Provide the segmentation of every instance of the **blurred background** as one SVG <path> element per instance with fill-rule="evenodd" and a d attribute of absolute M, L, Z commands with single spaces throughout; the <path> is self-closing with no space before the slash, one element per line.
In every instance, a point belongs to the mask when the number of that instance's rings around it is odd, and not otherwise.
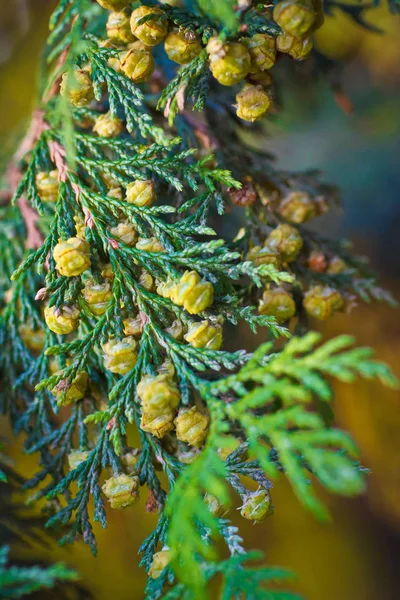
<path fill-rule="evenodd" d="M 329 86 L 321 80 L 311 81 L 301 93 L 289 84 L 283 94 L 284 109 L 268 125 L 266 147 L 277 156 L 279 166 L 292 169 L 317 168 L 325 173 L 326 179 L 339 185 L 343 192 L 343 214 L 330 215 L 320 224 L 326 232 L 351 238 L 358 253 L 367 254 L 385 286 L 400 298 L 399 260 L 400 200 L 400 18 L 390 15 L 386 7 L 370 9 L 366 18 L 383 28 L 385 35 L 368 32 L 341 13 L 329 18 L 317 35 L 317 47 L 326 57 L 346 62 L 342 78 L 343 89 L 355 108 L 351 115 L 344 113 L 335 101 Z M 346 500 L 326 496 L 333 523 L 321 524 L 300 507 L 283 479 L 276 484 L 273 493 L 275 515 L 259 527 L 240 522 L 248 547 L 263 548 L 269 564 L 289 567 L 299 575 L 295 588 L 310 600 L 391 600 L 399 597 L 400 574 L 400 397 L 376 384 L 365 383 L 350 387 L 337 386 L 336 412 L 339 425 L 352 432 L 361 449 L 362 461 L 371 469 L 368 494 L 360 500 Z M 1 0 L 0 8 L 0 168 L 13 148 L 27 125 L 35 97 L 35 66 L 47 33 L 47 21 L 55 0 Z M 110 527 L 105 531 L 98 531 L 99 555 L 96 560 L 81 543 L 65 550 L 56 547 L 25 550 L 19 555 L 32 559 L 61 559 L 80 572 L 83 583 L 97 600 L 135 600 L 143 597 L 145 575 L 137 566 L 137 550 L 141 541 L 154 527 L 154 516 L 146 513 L 142 502 L 124 513 L 116 511 L 109 515 Z M 327 337 L 344 332 L 355 334 L 359 345 L 373 345 L 380 359 L 390 364 L 399 376 L 400 333 L 398 313 L 382 305 L 361 306 L 351 314 L 334 317 L 322 330 Z M 0 423 L 0 435 L 7 440 L 8 450 L 21 474 L 30 475 L 35 471 L 35 458 L 20 455 L 21 440 L 12 440 L 4 418 Z"/>

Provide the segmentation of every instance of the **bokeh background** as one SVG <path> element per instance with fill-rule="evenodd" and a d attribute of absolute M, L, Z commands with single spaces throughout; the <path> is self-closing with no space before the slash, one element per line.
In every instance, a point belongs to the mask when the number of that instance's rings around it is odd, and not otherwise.
<path fill-rule="evenodd" d="M 355 107 L 352 115 L 345 114 L 337 105 L 329 87 L 321 80 L 311 81 L 301 93 L 289 84 L 283 96 L 284 108 L 267 127 L 266 148 L 276 155 L 280 166 L 293 169 L 318 168 L 342 188 L 344 213 L 324 217 L 323 228 L 334 235 L 350 237 L 359 253 L 369 255 L 384 284 L 399 298 L 400 284 L 398 269 L 400 218 L 400 18 L 391 15 L 385 7 L 371 9 L 366 17 L 386 31 L 384 35 L 367 32 L 341 13 L 328 19 L 317 35 L 318 47 L 327 57 L 345 62 L 342 80 L 343 88 Z M 352 432 L 361 449 L 362 461 L 371 468 L 368 495 L 356 500 L 345 500 L 330 496 L 325 498 L 332 514 L 332 523 L 320 524 L 300 507 L 283 479 L 276 484 L 273 494 L 276 514 L 261 526 L 255 527 L 242 522 L 241 526 L 248 547 L 263 548 L 269 563 L 293 569 L 299 575 L 295 588 L 311 600 L 393 600 L 399 598 L 400 576 L 400 398 L 395 392 L 384 390 L 379 385 L 363 383 L 353 387 L 337 386 L 336 412 L 339 424 Z M 0 168 L 13 149 L 27 124 L 35 98 L 35 65 L 46 37 L 48 18 L 55 0 L 0 0 Z M 144 573 L 137 568 L 137 550 L 141 540 L 153 529 L 154 516 L 146 514 L 142 502 L 129 511 L 109 514 L 110 528 L 98 532 L 100 554 L 96 560 L 81 543 L 67 549 L 34 547 L 19 554 L 30 559 L 61 559 L 79 570 L 83 584 L 93 593 L 95 600 L 135 600 L 143 597 Z M 382 305 L 360 306 L 353 314 L 336 316 L 322 329 L 327 338 L 343 331 L 355 334 L 359 344 L 373 345 L 380 359 L 388 362 L 399 375 L 397 358 L 400 353 L 399 313 Z M 6 439 L 17 469 L 25 475 L 33 474 L 36 459 L 20 455 L 21 440 L 12 439 L 4 418 L 0 423 L 0 435 Z"/>

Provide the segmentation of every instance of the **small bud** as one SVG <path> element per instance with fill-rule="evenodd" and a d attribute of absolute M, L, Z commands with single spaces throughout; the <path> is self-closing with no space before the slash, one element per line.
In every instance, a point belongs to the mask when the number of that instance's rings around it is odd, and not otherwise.
<path fill-rule="evenodd" d="M 82 216 L 78 215 L 75 215 L 74 218 L 76 234 L 76 238 L 77 237 L 81 239 L 85 239 L 85 231 L 86 227 L 85 222 Z"/>
<path fill-rule="evenodd" d="M 181 65 L 187 64 L 199 55 L 202 50 L 202 46 L 199 38 L 197 34 L 190 30 L 178 30 L 170 32 L 165 40 L 165 50 L 169 58 L 173 61 Z"/>
<path fill-rule="evenodd" d="M 264 264 L 270 264 L 280 270 L 281 265 L 280 256 L 275 250 L 269 247 L 255 246 L 249 250 L 246 256 L 246 260 L 252 262 L 256 266 L 260 266 Z"/>
<path fill-rule="evenodd" d="M 155 236 L 150 238 L 139 238 L 139 240 L 136 244 L 136 248 L 143 251 L 156 253 L 165 252 L 164 248 Z"/>
<path fill-rule="evenodd" d="M 120 54 L 120 61 L 121 69 L 130 79 L 136 83 L 140 83 L 148 81 L 153 74 L 155 67 L 153 56 L 149 48 L 145 46 L 140 42 L 134 42 L 130 49 Z"/>
<path fill-rule="evenodd" d="M 58 198 L 59 183 L 58 178 L 58 170 L 53 170 L 49 172 L 38 172 L 35 178 L 35 184 L 37 192 L 40 198 L 44 202 L 56 202 Z"/>
<path fill-rule="evenodd" d="M 265 290 L 261 301 L 258 308 L 258 312 L 263 315 L 274 316 L 279 325 L 293 317 L 296 311 L 295 303 L 291 294 L 281 288 L 277 288 L 272 290 Z"/>
<path fill-rule="evenodd" d="M 218 40 L 214 42 L 212 37 L 207 46 L 207 51 L 209 52 L 210 68 L 213 76 L 221 84 L 225 86 L 231 86 L 236 84 L 243 80 L 249 72 L 251 62 L 250 55 L 246 47 L 242 44 L 238 42 L 223 44 Z"/>
<path fill-rule="evenodd" d="M 124 200 L 124 196 L 122 188 L 119 186 L 114 186 L 116 187 L 112 187 L 107 193 L 107 197 L 113 198 L 119 200 Z"/>
<path fill-rule="evenodd" d="M 268 491 L 263 489 L 260 489 L 252 493 L 249 493 L 245 498 L 240 513 L 243 518 L 257 522 L 263 521 L 268 515 L 270 513 L 271 503 L 270 497 Z"/>
<path fill-rule="evenodd" d="M 223 341 L 223 337 L 222 326 L 219 324 L 214 324 L 206 320 L 199 322 L 194 322 L 190 324 L 188 331 L 184 338 L 189 344 L 195 348 L 207 348 L 213 350 L 218 350 L 221 348 Z"/>
<path fill-rule="evenodd" d="M 345 272 L 348 268 L 348 267 L 344 260 L 337 256 L 335 256 L 330 260 L 329 265 L 327 271 L 327 273 L 332 274 L 339 274 Z"/>
<path fill-rule="evenodd" d="M 209 417 L 197 409 L 194 405 L 193 407 L 180 409 L 178 415 L 174 421 L 177 439 L 190 445 L 196 447 L 201 446 L 207 436 L 209 423 Z"/>
<path fill-rule="evenodd" d="M 325 256 L 322 252 L 316 251 L 312 251 L 308 258 L 308 267 L 314 272 L 321 273 L 325 271 L 327 264 Z"/>
<path fill-rule="evenodd" d="M 119 241 L 133 248 L 138 238 L 138 235 L 132 223 L 125 221 L 123 222 L 119 222 L 117 226 L 110 228 L 110 232 L 113 237 Z"/>
<path fill-rule="evenodd" d="M 214 292 L 212 284 L 201 279 L 200 275 L 194 271 L 186 271 L 181 277 L 178 283 L 169 290 L 171 300 L 179 306 L 183 306 L 191 314 L 198 314 L 202 312 L 207 308 L 212 305 L 214 297 Z"/>
<path fill-rule="evenodd" d="M 212 495 L 207 493 L 204 498 L 204 500 L 210 513 L 215 517 L 221 517 L 225 511 L 224 507 L 221 504 L 216 497 Z"/>
<path fill-rule="evenodd" d="M 258 196 L 255 187 L 251 181 L 244 181 L 242 185 L 241 189 L 230 188 L 228 191 L 232 202 L 234 205 L 245 207 L 253 205 L 256 201 Z"/>
<path fill-rule="evenodd" d="M 121 475 L 113 476 L 107 480 L 102 487 L 103 492 L 109 501 L 111 508 L 122 509 L 136 503 L 139 499 L 139 484 L 140 486 L 139 477 L 125 474 L 119 474 Z"/>
<path fill-rule="evenodd" d="M 126 201 L 139 207 L 148 206 L 152 204 L 156 198 L 155 186 L 153 180 L 137 180 L 127 185 L 126 193 Z"/>
<path fill-rule="evenodd" d="M 316 216 L 316 207 L 312 197 L 307 192 L 299 191 L 293 191 L 285 198 L 284 198 L 279 207 L 279 212 L 284 218 L 293 223 L 300 224 L 309 220 Z"/>
<path fill-rule="evenodd" d="M 26 323 L 22 323 L 18 328 L 19 335 L 23 342 L 26 348 L 27 348 L 33 352 L 39 353 L 43 350 L 45 342 L 45 333 L 43 329 L 35 329 L 30 325 Z"/>
<path fill-rule="evenodd" d="M 53 388 L 51 392 L 57 399 L 57 404 L 60 406 L 66 406 L 76 402 L 84 397 L 88 384 L 88 375 L 85 371 L 81 371 L 76 376 L 68 388 L 66 387 L 64 381 L 62 381 Z"/>
<path fill-rule="evenodd" d="M 128 474 L 132 475 L 137 472 L 137 467 L 140 457 L 140 449 L 133 449 L 132 451 L 124 453 L 121 457 L 121 463 L 125 468 Z"/>
<path fill-rule="evenodd" d="M 282 29 L 286 33 L 298 38 L 305 36 L 311 29 L 314 23 L 316 16 L 315 12 L 311 3 L 304 0 L 300 1 L 296 0 L 285 0 L 275 5 L 273 12 L 273 17 L 275 21 Z"/>
<path fill-rule="evenodd" d="M 94 92 L 90 75 L 86 70 L 80 69 L 75 69 L 70 77 L 68 73 L 63 73 L 60 89 L 60 94 L 65 97 L 68 97 L 73 106 L 82 107 L 90 103 L 94 98 Z"/>
<path fill-rule="evenodd" d="M 160 439 L 164 437 L 167 433 L 173 429 L 173 423 L 175 415 L 175 411 L 169 411 L 161 414 L 155 413 L 142 413 L 141 421 L 140 426 L 143 431 L 150 433 L 156 437 Z"/>
<path fill-rule="evenodd" d="M 104 361 L 105 367 L 113 373 L 120 374 L 126 374 L 135 366 L 137 359 L 136 346 L 138 345 L 132 336 L 122 338 L 122 340 L 112 339 L 102 345 L 102 347 L 104 354 Z"/>
<path fill-rule="evenodd" d="M 183 336 L 185 329 L 183 324 L 179 319 L 175 319 L 169 327 L 167 327 L 165 331 L 172 337 L 177 340 L 181 340 Z"/>
<path fill-rule="evenodd" d="M 85 286 L 83 291 L 83 295 L 86 301 L 94 315 L 101 315 L 105 313 L 108 307 L 109 302 L 112 296 L 111 285 L 107 280 L 102 283 L 96 283 L 93 279 L 89 279 L 85 282 Z"/>
<path fill-rule="evenodd" d="M 140 399 L 144 413 L 155 413 L 159 414 L 174 411 L 178 406 L 180 399 L 180 393 L 176 383 L 169 373 L 162 373 L 155 376 L 146 375 L 142 378 L 137 387 L 137 393 Z"/>
<path fill-rule="evenodd" d="M 83 273 L 87 269 L 89 268 L 91 263 L 89 245 L 86 240 L 76 237 L 72 237 L 65 241 L 58 243 L 53 250 L 53 257 L 56 263 L 57 268 L 61 275 L 68 277 L 77 276 Z"/>
<path fill-rule="evenodd" d="M 101 274 L 103 278 L 111 280 L 114 278 L 114 274 L 113 271 L 112 266 L 110 263 L 106 263 L 101 265 Z"/>
<path fill-rule="evenodd" d="M 55 333 L 62 335 L 68 334 L 78 329 L 80 312 L 76 306 L 64 306 L 57 309 L 55 306 L 46 306 L 44 310 L 44 315 L 45 321 L 49 329 Z"/>
<path fill-rule="evenodd" d="M 319 320 L 325 320 L 335 312 L 343 307 L 343 301 L 341 295 L 336 289 L 326 286 L 315 286 L 306 293 L 303 300 L 303 305 L 306 311 L 310 316 Z"/>
<path fill-rule="evenodd" d="M 271 87 L 273 83 L 273 78 L 269 71 L 259 71 L 259 72 L 248 75 L 247 80 L 251 83 L 257 86 L 261 86 L 267 89 Z"/>
<path fill-rule="evenodd" d="M 127 44 L 134 41 L 134 37 L 131 31 L 130 22 L 130 16 L 121 10 L 120 12 L 111 12 L 109 15 L 106 26 L 107 34 L 108 38 L 115 44 Z"/>
<path fill-rule="evenodd" d="M 168 565 L 169 564 L 170 556 L 169 550 L 162 550 L 154 554 L 152 562 L 150 569 L 148 573 L 151 579 L 157 579 Z"/>
<path fill-rule="evenodd" d="M 236 95 L 237 109 L 237 116 L 243 120 L 253 122 L 263 117 L 267 112 L 270 107 L 272 102 L 271 98 L 265 90 L 261 87 L 246 83 L 241 91 Z"/>
<path fill-rule="evenodd" d="M 142 332 L 143 326 L 142 321 L 139 315 L 138 316 L 134 318 L 130 318 L 123 320 L 124 330 L 125 335 L 128 336 L 140 336 Z"/>
<path fill-rule="evenodd" d="M 221 437 L 224 441 L 222 448 L 218 448 L 218 453 L 222 460 L 226 460 L 230 454 L 231 454 L 242 444 L 241 440 L 231 435 L 226 434 Z"/>
<path fill-rule="evenodd" d="M 250 38 L 246 38 L 246 45 L 251 58 L 250 73 L 255 73 L 269 69 L 275 64 L 276 54 L 275 37 L 265 34 L 260 33 L 254 35 Z"/>
<path fill-rule="evenodd" d="M 90 452 L 88 451 L 72 450 L 67 456 L 68 463 L 70 471 L 75 470 L 77 467 L 88 459 Z"/>
<path fill-rule="evenodd" d="M 266 241 L 266 246 L 275 251 L 276 251 L 284 262 L 291 262 L 295 260 L 303 245 L 303 241 L 301 236 L 297 229 L 296 229 L 290 225 L 285 224 L 281 224 L 270 233 Z"/>
<path fill-rule="evenodd" d="M 162 18 L 165 13 L 159 8 L 144 6 L 140 6 L 132 12 L 131 19 L 131 31 L 139 40 L 148 46 L 154 46 L 160 43 L 166 36 L 168 32 L 168 22 Z M 154 17 L 141 24 L 138 23 L 142 18 L 150 15 L 154 15 Z"/>
<path fill-rule="evenodd" d="M 147 271 L 143 270 L 142 271 L 139 277 L 138 283 L 147 290 L 149 291 L 153 290 L 154 284 L 154 279 Z"/>
<path fill-rule="evenodd" d="M 123 129 L 123 124 L 121 120 L 116 117 L 112 116 L 111 112 L 107 112 L 107 113 L 100 115 L 96 120 L 95 124 L 93 128 L 93 132 L 98 134 L 100 137 L 109 138 L 117 137 L 122 133 Z"/>

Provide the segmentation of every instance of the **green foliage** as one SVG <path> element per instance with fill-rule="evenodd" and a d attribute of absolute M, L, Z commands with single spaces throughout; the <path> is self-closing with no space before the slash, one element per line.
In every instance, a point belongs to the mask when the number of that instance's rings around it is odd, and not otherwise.
<path fill-rule="evenodd" d="M 67 568 L 61 563 L 56 564 L 46 568 L 42 568 L 37 566 L 27 567 L 7 566 L 7 562 L 9 547 L 2 547 L 0 550 L 0 597 L 8 600 L 12 598 L 20 598 L 43 588 L 52 588 L 57 582 L 64 581 L 74 581 L 77 577 L 75 572 Z"/>
<path fill-rule="evenodd" d="M 397 384 L 387 367 L 373 360 L 370 349 L 348 349 L 353 341 L 347 335 L 318 346 L 319 336 L 309 332 L 307 295 L 319 290 L 317 315 L 328 316 L 336 310 L 353 306 L 357 300 L 394 302 L 389 293 L 379 288 L 365 260 L 352 255 L 347 242 L 327 239 L 304 225 L 305 220 L 326 213 L 338 204 L 338 190 L 322 181 L 318 172 L 290 173 L 276 169 L 269 155 L 246 144 L 248 128 L 261 136 L 263 125 L 240 121 L 233 109 L 238 88 L 220 86 L 211 76 L 207 44 L 211 37 L 224 57 L 226 40 L 241 42 L 259 32 L 275 37 L 282 32 L 270 10 L 257 3 L 209 2 L 185 2 L 185 7 L 162 6 L 162 16 L 146 15 L 141 24 L 157 19 L 197 37 L 203 48 L 194 60 L 177 68 L 158 47 L 153 51 L 157 69 L 151 81 L 137 84 L 124 73 L 119 60 L 124 47 L 105 40 L 107 12 L 90 0 L 61 0 L 51 19 L 39 108 L 8 172 L 8 203 L 1 207 L 0 242 L 1 303 L 0 330 L 2 380 L 0 410 L 8 414 L 15 431 L 25 433 L 25 452 L 39 454 L 40 470 L 24 487 L 58 505 L 46 526 L 63 526 L 62 544 L 81 538 L 96 552 L 93 522 L 108 525 L 100 479 L 119 475 L 138 476 L 142 491 L 147 488 L 149 509 L 159 512 L 158 525 L 141 546 L 142 564 L 150 574 L 146 597 L 154 600 L 163 594 L 165 582 L 175 584 L 165 597 L 190 599 L 205 596 L 209 580 L 222 575 L 221 598 L 266 598 L 295 600 L 293 594 L 268 589 L 263 585 L 286 576 L 280 569 L 249 568 L 243 563 L 258 556 L 246 554 L 237 530 L 229 521 L 229 509 L 252 496 L 250 480 L 268 495 L 278 474 L 287 477 L 300 501 L 318 516 L 327 517 L 326 510 L 314 494 L 312 482 L 317 481 L 331 492 L 352 496 L 363 492 L 364 480 L 352 439 L 327 421 L 325 408 L 334 396 L 327 377 L 350 383 L 360 376 L 393 386 Z M 88 243 L 91 266 L 79 275 L 61 275 L 55 251 L 61 242 L 77 236 Z M 149 403 L 178 397 L 179 406 L 163 406 L 168 433 L 146 426 L 144 401 L 138 384 L 158 381 L 162 392 L 149 394 Z M 129 335 L 134 354 L 131 368 L 121 372 L 107 368 L 106 342 L 117 342 Z M 210 426 L 199 443 L 178 434 L 176 415 L 187 419 L 197 407 Z M 67 306 L 79 312 L 76 330 L 60 335 L 43 320 L 44 302 L 57 320 Z M 263 294 L 284 292 L 292 301 L 295 320 L 282 322 L 277 311 L 264 309 Z M 148 202 L 129 201 L 128 191 L 137 180 L 150 182 L 156 198 Z M 171 564 L 154 580 L 151 574 L 152 556 L 167 543 Z M 78 68 L 95 97 L 71 102 Z M 88 284 L 109 290 L 98 314 L 87 290 Z M 246 325 L 253 332 L 264 331 L 264 343 L 252 353 L 250 341 L 242 342 Z M 240 326 L 236 349 L 222 342 L 222 332 Z M 100 135 L 97 124 L 111 118 L 116 129 L 110 137 Z M 37 581 L 49 582 L 64 574 L 60 566 L 37 576 Z M 339 7 L 362 24 L 365 6 L 353 8 Z M 230 558 L 219 561 L 216 540 L 223 538 Z M 81 394 L 75 382 L 85 372 L 90 385 Z M 42 179 L 54 173 L 49 185 L 54 197 L 48 201 Z M 132 448 L 129 441 L 132 428 L 140 434 L 139 448 Z M 188 290 L 182 282 L 189 272 L 197 283 Z M 79 465 L 69 459 L 75 451 L 83 453 Z M 136 328 L 132 335 L 124 330 L 132 320 Z M 210 511 L 210 497 L 222 511 Z M 121 225 L 129 231 L 128 239 L 119 234 Z M 197 302 L 206 298 L 205 309 L 197 310 Z M 327 15 L 335 7 L 327 3 Z"/>

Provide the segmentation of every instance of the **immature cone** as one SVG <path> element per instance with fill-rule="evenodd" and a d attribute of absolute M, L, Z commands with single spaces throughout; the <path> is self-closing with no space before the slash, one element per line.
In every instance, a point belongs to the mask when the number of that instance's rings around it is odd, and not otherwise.
<path fill-rule="evenodd" d="M 98 134 L 100 137 L 109 138 L 117 137 L 122 133 L 123 129 L 123 122 L 116 117 L 112 116 L 111 111 L 101 115 L 97 118 L 95 123 L 93 127 L 93 132 Z"/>
<path fill-rule="evenodd" d="M 283 53 L 287 53 L 296 60 L 302 60 L 306 59 L 309 55 L 312 49 L 313 45 L 312 39 L 309 37 L 303 39 L 299 39 L 285 33 L 278 36 L 276 42 L 278 50 Z"/>
<path fill-rule="evenodd" d="M 236 84 L 243 80 L 249 72 L 251 62 L 250 55 L 246 47 L 242 44 L 237 42 L 227 43 L 221 48 L 219 42 L 212 38 L 207 45 L 207 51 L 209 52 L 210 68 L 212 74 L 217 81 L 223 85 L 227 86 L 231 86 Z"/>
<path fill-rule="evenodd" d="M 151 566 L 148 573 L 151 579 L 157 579 L 168 565 L 169 563 L 170 555 L 169 550 L 162 550 L 154 554 Z"/>
<path fill-rule="evenodd" d="M 119 474 L 121 475 L 113 476 L 107 480 L 102 487 L 103 492 L 109 501 L 111 508 L 122 509 L 136 503 L 139 499 L 139 485 L 140 487 L 139 477 L 125 474 Z"/>
<path fill-rule="evenodd" d="M 131 31 L 130 22 L 130 16 L 121 10 L 120 12 L 111 12 L 109 15 L 106 26 L 108 38 L 115 44 L 127 44 L 134 41 L 134 37 Z"/>
<path fill-rule="evenodd" d="M 277 252 L 284 262 L 290 262 L 295 260 L 303 245 L 303 241 L 301 236 L 297 229 L 287 224 L 281 224 L 270 233 L 265 243 L 267 247 Z"/>
<path fill-rule="evenodd" d="M 35 329 L 27 323 L 22 323 L 18 328 L 18 332 L 26 348 L 27 348 L 33 352 L 39 353 L 43 350 L 45 342 L 45 331 L 42 329 Z"/>
<path fill-rule="evenodd" d="M 174 422 L 177 439 L 190 445 L 196 447 L 200 447 L 207 436 L 209 423 L 209 417 L 197 409 L 194 405 L 192 408 L 181 408 Z"/>
<path fill-rule="evenodd" d="M 73 450 L 67 456 L 68 464 L 71 471 L 76 469 L 78 466 L 87 460 L 90 453 L 89 451 L 85 451 Z"/>
<path fill-rule="evenodd" d="M 298 38 L 304 37 L 312 28 L 316 18 L 316 14 L 310 1 L 304 0 L 285 0 L 276 4 L 276 5 L 273 11 L 273 17 L 275 21 L 282 29 L 286 33 Z"/>
<path fill-rule="evenodd" d="M 153 203 L 156 198 L 156 194 L 154 182 L 151 180 L 136 180 L 136 181 L 129 183 L 126 190 L 126 201 L 139 207 L 149 206 Z"/>
<path fill-rule="evenodd" d="M 68 73 L 63 73 L 60 89 L 60 94 L 65 97 L 68 97 L 73 106 L 82 107 L 90 103 L 94 98 L 94 92 L 90 75 L 88 72 L 82 69 L 75 69 L 70 77 Z"/>
<path fill-rule="evenodd" d="M 59 185 L 58 178 L 58 170 L 53 170 L 49 172 L 38 172 L 35 178 L 35 183 L 37 192 L 40 198 L 44 202 L 56 202 L 58 198 Z"/>
<path fill-rule="evenodd" d="M 162 414 L 176 409 L 180 400 L 180 393 L 176 383 L 169 373 L 162 373 L 155 376 L 147 375 L 142 378 L 137 387 L 137 393 L 141 401 L 143 412 L 148 413 L 153 413 Z"/>
<path fill-rule="evenodd" d="M 78 329 L 80 312 L 76 306 L 65 306 L 58 308 L 54 306 L 46 306 L 44 310 L 44 315 L 45 321 L 49 329 L 55 333 L 62 335 L 68 334 Z"/>
<path fill-rule="evenodd" d="M 293 223 L 300 224 L 309 220 L 316 216 L 316 206 L 313 199 L 309 193 L 301 191 L 295 191 L 290 193 L 284 198 L 279 207 L 279 212 L 284 218 Z"/>
<path fill-rule="evenodd" d="M 171 410 L 161 414 L 150 412 L 152 413 L 143 413 L 141 418 L 140 427 L 143 431 L 150 433 L 159 439 L 161 439 L 169 432 L 173 429 L 173 423 L 175 415 L 175 412 Z"/>
<path fill-rule="evenodd" d="M 105 367 L 113 373 L 120 374 L 126 374 L 133 368 L 137 360 L 136 348 L 137 344 L 133 337 L 127 336 L 121 340 L 113 339 L 102 345 L 102 347 L 104 354 L 104 361 Z"/>
<path fill-rule="evenodd" d="M 280 288 L 277 288 L 272 290 L 265 290 L 261 301 L 258 308 L 259 313 L 263 315 L 273 316 L 279 324 L 283 323 L 293 317 L 296 310 L 295 303 L 292 296 L 286 291 Z"/>
<path fill-rule="evenodd" d="M 198 314 L 202 312 L 207 308 L 212 305 L 214 297 L 214 292 L 212 284 L 201 279 L 200 275 L 194 271 L 186 271 L 181 277 L 179 281 L 172 290 L 171 300 L 179 306 L 183 306 L 190 314 Z"/>
<path fill-rule="evenodd" d="M 56 266 L 61 275 L 68 277 L 77 276 L 81 274 L 90 267 L 91 262 L 89 245 L 86 240 L 76 237 L 72 237 L 65 241 L 58 243 L 53 250 L 53 257 L 56 263 Z"/>
<path fill-rule="evenodd" d="M 132 223 L 126 221 L 119 222 L 117 226 L 110 228 L 110 232 L 113 237 L 119 241 L 131 247 L 134 246 L 138 238 L 137 232 Z"/>
<path fill-rule="evenodd" d="M 131 335 L 135 336 L 140 336 L 142 332 L 143 326 L 140 316 L 138 316 L 134 318 L 130 318 L 123 320 L 124 330 L 125 335 L 127 336 L 131 336 Z"/>
<path fill-rule="evenodd" d="M 269 494 L 267 490 L 260 489 L 248 495 L 244 500 L 240 513 L 243 518 L 257 522 L 263 521 L 268 515 L 270 511 L 271 503 Z"/>
<path fill-rule="evenodd" d="M 60 406 L 66 406 L 70 404 L 74 403 L 80 400 L 84 397 L 88 384 L 88 374 L 84 371 L 80 371 L 76 376 L 68 388 L 64 388 L 62 381 L 52 389 L 51 392 L 57 399 L 57 404 Z"/>
<path fill-rule="evenodd" d="M 255 266 L 259 266 L 265 264 L 270 264 L 280 270 L 281 264 L 280 255 L 273 249 L 269 247 L 254 246 L 254 247 L 250 249 L 245 257 L 247 261 L 251 261 Z"/>
<path fill-rule="evenodd" d="M 253 122 L 261 118 L 266 114 L 272 103 L 271 98 L 262 86 L 258 86 L 250 84 L 245 84 L 242 90 L 236 95 L 237 109 L 237 116 L 243 120 Z"/>
<path fill-rule="evenodd" d="M 135 83 L 140 83 L 148 81 L 154 73 L 155 65 L 151 50 L 139 41 L 137 41 L 131 45 L 130 49 L 120 54 L 120 66 L 122 71 Z"/>
<path fill-rule="evenodd" d="M 140 6 L 132 12 L 131 19 L 131 31 L 138 39 L 148 46 L 154 46 L 160 43 L 166 36 L 168 32 L 168 22 L 162 18 L 165 13 L 158 8 L 145 6 Z M 143 18 L 150 15 L 155 16 L 141 24 L 138 22 Z"/>
<path fill-rule="evenodd" d="M 156 237 L 149 238 L 140 238 L 136 244 L 136 248 L 143 251 L 150 252 L 158 253 L 165 252 L 165 250 L 161 243 L 160 243 Z"/>
<path fill-rule="evenodd" d="M 265 34 L 256 34 L 246 40 L 246 45 L 251 58 L 251 63 L 249 71 L 251 74 L 269 69 L 275 64 L 276 54 L 275 37 Z"/>
<path fill-rule="evenodd" d="M 315 286 L 306 293 L 303 300 L 303 305 L 306 311 L 310 316 L 319 320 L 324 320 L 331 316 L 335 311 L 340 310 L 343 306 L 343 301 L 341 295 L 336 289 L 326 286 Z"/>
<path fill-rule="evenodd" d="M 214 324 L 209 321 L 205 320 L 200 322 L 194 322 L 189 325 L 188 333 L 183 337 L 189 344 L 195 348 L 207 348 L 213 350 L 218 350 L 221 348 L 223 341 L 223 337 L 222 326 L 219 324 Z"/>
<path fill-rule="evenodd" d="M 131 0 L 96 0 L 99 5 L 104 8 L 108 10 L 121 10 L 125 8 L 129 5 Z"/>
<path fill-rule="evenodd" d="M 106 279 L 103 283 L 96 283 L 93 279 L 89 279 L 85 282 L 85 286 L 83 291 L 83 295 L 93 314 L 98 316 L 104 314 L 108 307 L 109 302 L 112 296 L 111 285 Z"/>
<path fill-rule="evenodd" d="M 165 50 L 169 58 L 173 61 L 181 65 L 187 64 L 199 55 L 202 50 L 202 46 L 198 35 L 192 31 L 188 30 L 178 30 L 170 32 L 165 40 Z"/>

